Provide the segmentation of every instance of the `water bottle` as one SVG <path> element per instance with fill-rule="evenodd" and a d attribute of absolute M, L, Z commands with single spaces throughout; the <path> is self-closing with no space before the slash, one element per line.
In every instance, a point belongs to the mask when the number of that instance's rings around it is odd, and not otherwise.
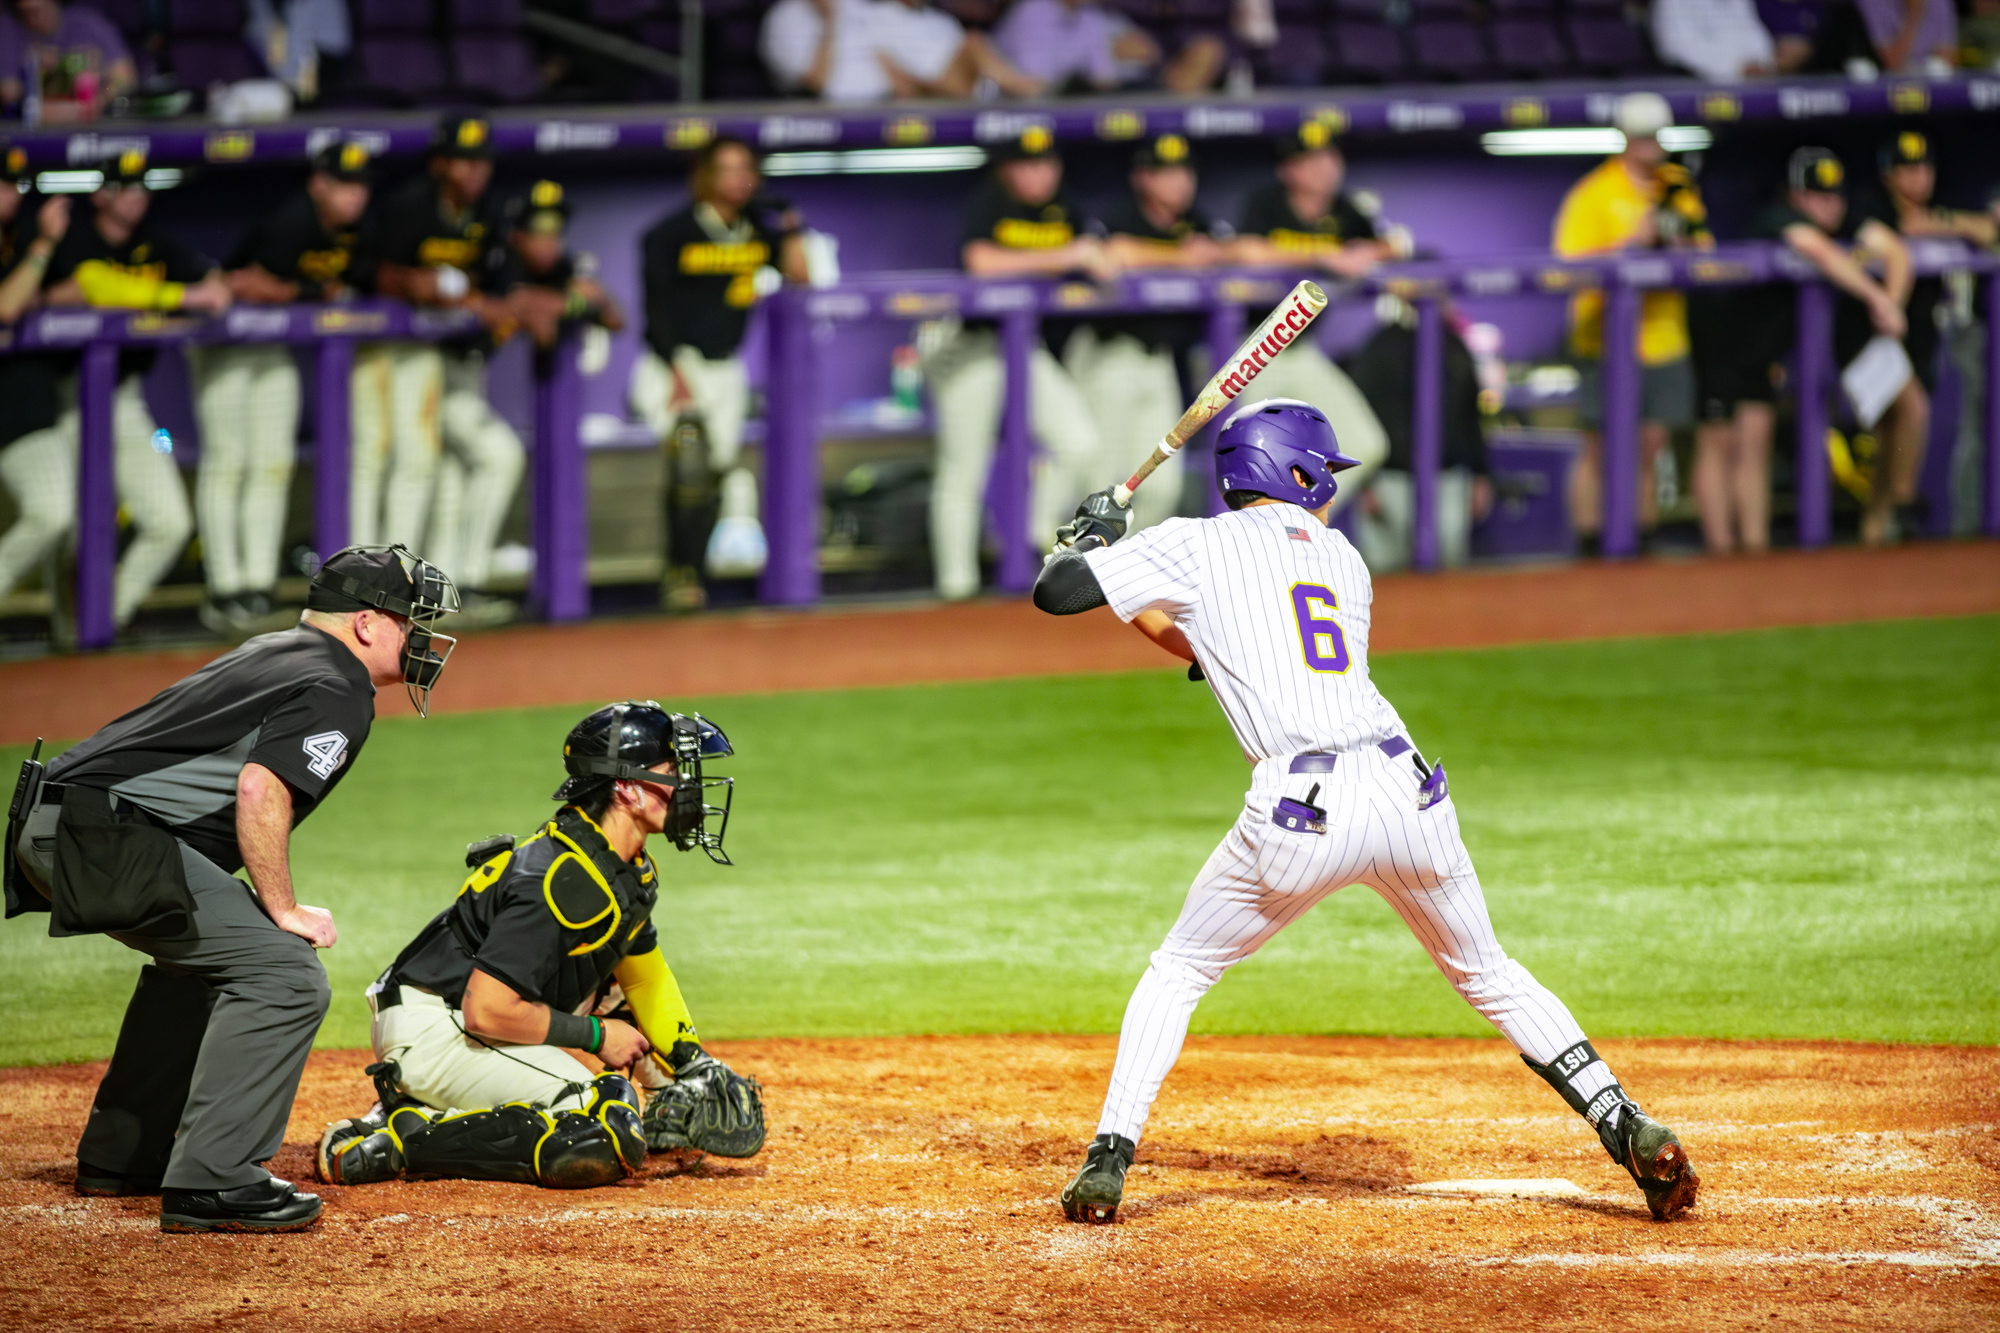
<path fill-rule="evenodd" d="M 157 454 L 169 456 L 173 453 L 173 440 L 169 431 L 163 427 L 157 427 L 151 437 L 151 446 Z"/>

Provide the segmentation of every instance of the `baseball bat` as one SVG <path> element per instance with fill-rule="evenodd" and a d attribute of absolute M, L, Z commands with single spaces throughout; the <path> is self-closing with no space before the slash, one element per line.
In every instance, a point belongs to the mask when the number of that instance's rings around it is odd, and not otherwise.
<path fill-rule="evenodd" d="M 1169 458 L 1246 388 L 1273 358 L 1302 333 L 1329 302 L 1325 292 L 1318 284 L 1306 279 L 1299 282 L 1212 377 L 1177 422 L 1128 480 L 1113 489 L 1113 497 L 1121 507 L 1128 506 L 1133 493 L 1162 462 Z"/>

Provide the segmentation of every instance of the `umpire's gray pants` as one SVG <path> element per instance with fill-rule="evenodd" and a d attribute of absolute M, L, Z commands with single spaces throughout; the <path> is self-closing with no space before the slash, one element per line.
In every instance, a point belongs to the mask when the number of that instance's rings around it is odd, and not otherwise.
<path fill-rule="evenodd" d="M 79 1161 L 110 1174 L 146 1176 L 159 1165 L 144 1160 L 144 1144 L 158 1141 L 166 1118 L 178 1120 L 162 1184 L 169 1189 L 218 1190 L 253 1184 L 270 1175 L 261 1165 L 279 1150 L 306 1060 L 332 994 L 324 969 L 307 940 L 282 930 L 265 914 L 250 887 L 182 843 L 181 856 L 194 906 L 194 939 L 169 943 L 135 936 L 113 935 L 127 946 L 149 954 L 187 997 L 170 1023 L 137 995 L 78 1148 Z M 173 1105 L 176 1084 L 187 1087 L 184 1106 Z"/>

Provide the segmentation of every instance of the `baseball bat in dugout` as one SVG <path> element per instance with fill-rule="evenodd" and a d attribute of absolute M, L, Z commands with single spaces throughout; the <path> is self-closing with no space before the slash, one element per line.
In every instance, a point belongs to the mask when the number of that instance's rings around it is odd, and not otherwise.
<path fill-rule="evenodd" d="M 1159 465 L 1176 453 L 1254 380 L 1268 364 L 1300 335 L 1329 303 L 1325 291 L 1315 282 L 1302 279 L 1270 313 L 1211 378 L 1177 422 L 1126 482 L 1114 488 L 1113 497 L 1121 507 L 1129 504 L 1132 494 Z"/>

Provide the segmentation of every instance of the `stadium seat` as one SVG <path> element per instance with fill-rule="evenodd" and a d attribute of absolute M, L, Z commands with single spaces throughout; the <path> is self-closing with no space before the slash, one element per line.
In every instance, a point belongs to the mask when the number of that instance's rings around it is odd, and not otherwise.
<path fill-rule="evenodd" d="M 164 10 L 166 32 L 177 38 L 199 34 L 239 36 L 245 28 L 246 12 L 242 0 L 167 0 Z"/>
<path fill-rule="evenodd" d="M 516 31 L 520 28 L 522 8 L 520 0 L 446 0 L 446 11 L 451 26 L 458 31 Z"/>
<path fill-rule="evenodd" d="M 585 10 L 586 20 L 597 26 L 619 28 L 650 18 L 661 9 L 660 0 L 588 0 Z M 670 21 L 678 31 L 679 21 L 677 16 Z"/>
<path fill-rule="evenodd" d="M 1481 26 L 1464 19 L 1436 19 L 1420 17 L 1409 26 L 1407 37 L 1414 64 L 1421 73 L 1435 79 L 1460 81 L 1477 79 L 1493 74 L 1493 62 Z"/>
<path fill-rule="evenodd" d="M 435 25 L 433 0 L 350 0 L 350 13 L 353 26 L 359 33 L 429 33 Z"/>
<path fill-rule="evenodd" d="M 1393 82 L 1409 75 L 1409 62 L 1401 34 L 1385 23 L 1345 20 L 1329 26 L 1326 33 L 1331 56 L 1330 72 L 1335 82 Z"/>
<path fill-rule="evenodd" d="M 397 34 L 365 36 L 357 40 L 352 69 L 360 90 L 378 98 L 402 104 L 414 104 L 443 92 L 450 83 L 445 54 L 440 44 L 430 38 Z"/>
<path fill-rule="evenodd" d="M 1575 12 L 1565 20 L 1564 29 L 1578 66 L 1585 72 L 1615 76 L 1646 71 L 1656 67 L 1648 43 L 1638 26 L 1619 14 L 1600 12 Z"/>
<path fill-rule="evenodd" d="M 518 32 L 461 32 L 451 39 L 450 46 L 455 88 L 480 100 L 499 102 L 520 102 L 532 99 L 541 89 L 542 79 L 531 45 Z"/>
<path fill-rule="evenodd" d="M 1288 87 L 1311 87 L 1322 83 L 1328 60 L 1326 41 L 1315 28 L 1281 23 L 1275 45 L 1257 54 L 1256 71 L 1259 84 Z"/>
<path fill-rule="evenodd" d="M 1496 63 L 1506 73 L 1525 78 L 1542 78 L 1555 76 L 1568 70 L 1572 64 L 1571 57 L 1552 19 L 1545 15 L 1521 15 L 1510 17 L 1496 17 L 1492 22 L 1491 35 Z"/>
<path fill-rule="evenodd" d="M 1322 7 L 1318 0 L 1273 0 L 1273 11 L 1279 26 L 1315 24 L 1322 18 Z"/>
<path fill-rule="evenodd" d="M 201 90 L 216 85 L 268 77 L 268 71 L 256 53 L 241 38 L 177 37 L 169 39 L 167 47 L 168 62 L 181 87 L 192 90 Z"/>

